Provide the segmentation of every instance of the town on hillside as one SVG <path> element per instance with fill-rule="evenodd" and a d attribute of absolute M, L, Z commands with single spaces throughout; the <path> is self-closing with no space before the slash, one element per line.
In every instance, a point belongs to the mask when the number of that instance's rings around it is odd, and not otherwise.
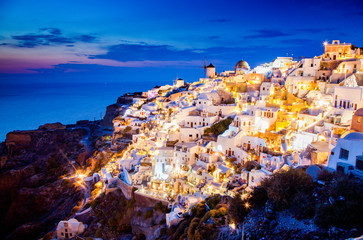
<path fill-rule="evenodd" d="M 121 99 L 123 111 L 112 120 L 114 129 L 109 148 L 116 153 L 98 173 L 80 173 L 82 181 L 103 184 L 98 193 L 121 189 L 126 198 L 134 197 L 143 201 L 160 202 L 172 210 L 166 214 L 166 225 L 171 226 L 180 222 L 185 214 L 196 204 L 214 194 L 233 196 L 240 194 L 244 196 L 260 184 L 262 180 L 276 172 L 297 168 L 302 168 L 315 179 L 318 173 L 323 170 L 340 172 L 355 178 L 363 178 L 363 55 L 362 50 L 349 43 L 345 43 L 335 40 L 330 43 L 325 42 L 322 55 L 297 61 L 290 57 L 279 57 L 273 61 L 251 69 L 247 61 L 242 60 L 236 63 L 234 69 L 218 73 L 212 63 L 205 67 L 204 77 L 195 82 L 187 83 L 182 78 L 175 80 L 173 85 L 158 86 L 146 92 L 123 95 Z M 56 234 L 61 238 L 70 231 L 67 226 L 82 224 L 73 219 L 59 223 Z"/>

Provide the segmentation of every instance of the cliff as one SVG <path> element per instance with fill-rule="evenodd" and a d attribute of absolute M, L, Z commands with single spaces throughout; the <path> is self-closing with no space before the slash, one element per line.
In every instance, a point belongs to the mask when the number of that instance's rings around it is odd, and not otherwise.
<path fill-rule="evenodd" d="M 116 190 L 105 195 L 102 195 L 91 203 L 92 210 L 82 216 L 76 217 L 80 220 L 87 224 L 88 227 L 83 235 L 85 238 L 90 236 L 105 239 L 119 239 L 125 236 L 136 236 L 137 238 L 143 236 L 144 239 L 156 239 L 166 233 L 165 216 L 166 207 L 162 207 L 162 205 L 157 204 L 158 207 L 146 207 L 142 205 L 135 199 L 129 200 L 126 199 L 120 190 Z"/>
<path fill-rule="evenodd" d="M 58 123 L 55 128 L 48 125 L 40 130 L 30 131 L 18 131 L 7 134 L 6 143 L 7 160 L 0 170 L 0 223 L 3 227 L 0 228 L 0 235 L 7 239 L 28 239 L 41 237 L 47 231 L 53 228 L 58 221 L 68 216 L 72 209 L 82 197 L 80 190 L 73 185 L 71 181 L 65 182 L 61 177 L 70 174 L 73 170 L 72 161 L 75 166 L 79 165 L 77 161 L 80 154 L 86 152 L 86 147 L 83 141 L 88 135 L 87 130 L 74 128 L 59 128 Z"/>

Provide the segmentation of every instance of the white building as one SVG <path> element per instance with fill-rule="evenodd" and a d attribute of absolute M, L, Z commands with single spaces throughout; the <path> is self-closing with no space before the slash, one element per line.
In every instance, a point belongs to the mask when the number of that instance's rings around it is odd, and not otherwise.
<path fill-rule="evenodd" d="M 264 146 L 265 148 L 267 145 L 264 139 L 256 137 L 250 136 L 243 136 L 241 141 L 242 145 L 241 145 L 243 150 L 248 151 L 253 150 L 256 152 L 262 152 Z"/>
<path fill-rule="evenodd" d="M 184 80 L 180 78 L 176 80 L 175 86 L 179 88 L 180 87 L 184 86 L 185 84 Z"/>
<path fill-rule="evenodd" d="M 210 63 L 206 68 L 206 77 L 209 78 L 214 78 L 216 74 L 215 69 L 215 67 Z"/>
<path fill-rule="evenodd" d="M 196 156 L 199 152 L 199 147 L 196 143 L 192 142 L 194 143 L 177 143 L 174 148 L 174 158 L 176 165 L 177 168 L 189 165 L 194 165 L 196 162 Z"/>
<path fill-rule="evenodd" d="M 362 160 L 361 156 L 363 155 L 363 133 L 358 132 L 354 132 L 350 133 L 343 138 L 338 138 L 336 146 L 332 150 L 329 159 L 328 163 L 328 167 L 337 171 L 341 171 L 348 174 L 348 170 L 352 170 L 357 169 L 362 172 Z"/>
<path fill-rule="evenodd" d="M 188 127 L 195 128 L 201 127 L 210 126 L 218 120 L 218 117 L 216 113 L 210 113 L 205 110 L 200 111 L 196 110 L 192 111 L 191 111 L 188 116 L 185 117 L 184 122 L 184 127 Z"/>
<path fill-rule="evenodd" d="M 255 130 L 260 132 L 264 132 L 269 128 L 275 123 L 277 119 L 277 115 L 278 109 L 276 108 L 258 108 L 251 111 L 251 114 L 254 114 L 255 118 Z"/>
<path fill-rule="evenodd" d="M 73 218 L 69 219 L 71 220 L 65 221 L 60 221 L 57 226 L 56 233 L 57 231 L 57 239 L 71 239 L 83 233 L 86 227 L 83 223 Z"/>
<path fill-rule="evenodd" d="M 166 180 L 169 176 L 175 166 L 174 157 L 174 148 L 172 147 L 162 147 L 155 150 L 155 157 L 153 167 L 153 177 L 156 179 L 161 179 Z"/>
<path fill-rule="evenodd" d="M 254 117 L 250 115 L 244 114 L 239 114 L 234 118 L 233 125 L 241 130 L 246 135 L 250 135 L 254 129 Z"/>
<path fill-rule="evenodd" d="M 252 188 L 260 185 L 263 180 L 267 177 L 271 175 L 272 173 L 266 170 L 267 169 L 263 169 L 255 170 L 257 169 L 252 169 L 248 174 L 248 187 Z"/>
<path fill-rule="evenodd" d="M 334 88 L 333 106 L 337 108 L 346 109 L 357 110 L 357 109 L 362 107 L 363 93 L 363 88 L 357 87 L 351 87 L 339 86 Z"/>

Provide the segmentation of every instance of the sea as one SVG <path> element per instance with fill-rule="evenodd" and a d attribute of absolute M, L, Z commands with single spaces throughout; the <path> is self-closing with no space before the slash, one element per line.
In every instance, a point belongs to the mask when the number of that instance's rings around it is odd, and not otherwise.
<path fill-rule="evenodd" d="M 36 129 L 41 125 L 48 123 L 60 122 L 64 124 L 72 124 L 79 120 L 97 120 L 102 119 L 106 111 L 106 107 L 116 102 L 117 98 L 127 92 L 146 91 L 154 87 L 156 82 L 95 82 L 71 83 L 30 83 L 26 84 L 12 83 L 0 83 L 0 142 L 4 141 L 8 132 L 16 130 L 29 130 Z M 172 80 L 169 82 L 160 84 L 172 84 Z"/>

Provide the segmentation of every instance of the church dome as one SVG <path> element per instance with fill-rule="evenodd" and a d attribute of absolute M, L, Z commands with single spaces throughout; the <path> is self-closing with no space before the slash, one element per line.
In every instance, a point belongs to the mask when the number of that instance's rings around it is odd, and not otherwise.
<path fill-rule="evenodd" d="M 355 113 L 354 116 L 363 116 L 363 108 L 358 109 Z"/>
<path fill-rule="evenodd" d="M 235 70 L 238 69 L 248 69 L 249 71 L 250 67 L 249 65 L 246 61 L 242 60 L 238 62 L 237 63 L 235 66 Z"/>

